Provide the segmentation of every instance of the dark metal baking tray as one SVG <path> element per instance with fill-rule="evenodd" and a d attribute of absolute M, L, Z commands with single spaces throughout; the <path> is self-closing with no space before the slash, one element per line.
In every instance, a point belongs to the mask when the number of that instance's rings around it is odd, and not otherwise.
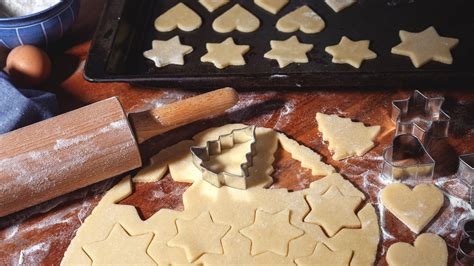
<path fill-rule="evenodd" d="M 474 0 L 362 0 L 350 7 L 338 13 L 333 12 L 323 1 L 305 0 L 293 0 L 277 15 L 272 15 L 254 4 L 253 0 L 235 0 L 214 12 L 210 13 L 195 0 L 112 0 L 107 3 L 93 40 L 85 68 L 85 78 L 90 81 L 99 82 L 120 82 L 141 83 L 163 87 L 207 88 L 229 86 L 240 88 L 319 87 L 414 87 L 420 88 L 436 86 L 449 87 L 469 87 L 474 80 L 474 17 L 471 12 L 474 8 Z M 415 68 L 408 57 L 390 54 L 391 48 L 400 42 L 398 31 L 403 30 L 418 32 L 430 26 L 435 26 L 440 35 L 459 38 L 461 43 L 452 51 L 455 62 L 451 65 L 431 62 L 419 69 Z M 359 70 L 348 65 L 331 63 L 331 56 L 323 51 L 326 46 L 336 44 L 344 34 L 354 40 L 368 39 L 372 41 L 370 46 L 378 55 L 378 59 L 365 61 Z M 205 44 L 209 42 L 220 42 L 229 36 L 233 37 L 237 44 L 249 44 L 252 48 L 245 56 L 247 64 L 243 66 L 231 66 L 222 70 L 215 68 L 212 64 L 200 62 L 200 57 L 206 53 Z M 280 70 L 276 61 L 263 58 L 263 54 L 270 49 L 270 40 L 284 40 L 295 34 L 302 42 L 314 44 L 315 48 L 308 55 L 310 60 L 309 64 L 292 64 Z M 194 51 L 185 57 L 185 66 L 170 65 L 163 68 L 156 68 L 153 62 L 143 57 L 142 52 L 150 49 L 152 40 L 157 39 L 166 40 L 176 35 L 180 36 L 182 43 L 193 46 Z M 310 5 L 326 22 L 326 28 L 318 34 L 290 33 L 280 33 L 274 26 L 281 16 L 304 4 Z M 166 34 L 154 30 L 154 19 L 179 2 L 184 2 L 201 16 L 203 23 L 199 29 L 191 32 L 184 32 L 177 29 Z M 212 21 L 227 10 L 235 3 L 239 3 L 258 17 L 262 24 L 256 32 L 250 33 L 233 32 L 228 34 L 217 33 L 212 28 Z"/>

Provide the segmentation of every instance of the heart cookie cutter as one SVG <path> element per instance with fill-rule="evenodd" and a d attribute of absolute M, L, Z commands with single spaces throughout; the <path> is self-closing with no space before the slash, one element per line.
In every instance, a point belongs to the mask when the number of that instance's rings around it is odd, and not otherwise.
<path fill-rule="evenodd" d="M 462 234 L 461 239 L 458 246 L 456 254 L 456 258 L 457 262 L 461 265 L 470 265 L 468 266 L 474 265 L 474 221 L 473 217 L 471 217 L 461 221 L 460 223 Z"/>
<path fill-rule="evenodd" d="M 433 176 L 435 164 L 434 160 L 427 151 L 422 143 L 417 137 L 410 134 L 403 134 L 395 137 L 392 145 L 384 150 L 383 155 L 384 161 L 382 167 L 382 174 L 387 177 L 398 180 L 413 177 L 419 179 L 431 179 Z"/>
<path fill-rule="evenodd" d="M 474 208 L 474 153 L 470 153 L 472 154 L 467 154 L 459 156 L 459 167 L 457 172 L 456 175 L 459 179 L 469 187 L 470 199 L 471 208 Z"/>
<path fill-rule="evenodd" d="M 203 179 L 215 186 L 220 187 L 223 185 L 239 189 L 246 189 L 249 183 L 249 169 L 253 164 L 253 158 L 256 153 L 256 141 L 255 126 L 249 126 L 247 127 L 233 130 L 228 134 L 219 136 L 217 140 L 207 142 L 205 147 L 191 147 L 191 151 L 194 165 L 199 168 L 203 174 Z M 222 171 L 217 171 L 210 168 L 208 164 L 212 156 L 221 154 L 223 150 L 232 148 L 237 144 L 245 143 L 250 141 L 250 152 L 245 154 L 246 161 L 240 165 L 241 174 L 235 174 Z"/>
<path fill-rule="evenodd" d="M 448 136 L 448 132 L 450 120 L 450 116 L 444 112 L 441 108 L 444 102 L 444 97 L 437 97 L 431 98 L 426 96 L 416 89 L 409 98 L 401 100 L 396 100 L 392 102 L 392 119 L 396 124 L 396 131 L 395 136 L 405 134 L 411 134 L 417 137 L 421 142 L 425 142 L 425 137 L 428 136 L 435 138 L 443 138 Z"/>

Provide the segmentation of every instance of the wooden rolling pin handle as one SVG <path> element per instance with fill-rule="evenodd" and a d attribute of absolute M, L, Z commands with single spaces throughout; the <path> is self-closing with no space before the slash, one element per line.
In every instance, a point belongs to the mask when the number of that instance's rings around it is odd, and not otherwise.
<path fill-rule="evenodd" d="M 235 105 L 238 101 L 238 95 L 234 89 L 230 88 L 225 88 L 210 92 L 169 104 L 165 106 L 137 113 L 129 113 L 128 118 L 134 129 L 138 142 L 142 143 L 150 138 L 178 127 L 204 118 L 221 114 L 229 108 Z"/>

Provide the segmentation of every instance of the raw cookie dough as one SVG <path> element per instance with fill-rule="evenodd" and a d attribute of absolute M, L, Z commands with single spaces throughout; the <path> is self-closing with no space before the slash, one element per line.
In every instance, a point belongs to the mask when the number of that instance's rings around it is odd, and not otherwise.
<path fill-rule="evenodd" d="M 430 184 L 419 184 L 412 190 L 406 185 L 399 183 L 393 183 L 384 188 L 381 193 L 381 201 L 384 206 L 415 233 L 419 234 L 423 229 L 436 215 L 444 204 L 444 193 L 434 185 Z"/>
<path fill-rule="evenodd" d="M 326 4 L 334 10 L 332 11 L 338 12 L 348 7 L 358 1 L 354 0 L 325 0 Z"/>
<path fill-rule="evenodd" d="M 246 33 L 255 31 L 259 28 L 260 24 L 259 19 L 250 12 L 238 4 L 236 4 L 220 16 L 214 20 L 212 26 L 215 31 L 221 33 L 226 33 L 231 32 L 235 30 Z"/>
<path fill-rule="evenodd" d="M 361 65 L 362 61 L 376 58 L 377 54 L 370 50 L 369 47 L 370 41 L 366 40 L 358 41 L 353 41 L 343 35 L 339 44 L 331 46 L 326 47 L 325 51 L 333 56 L 332 62 L 341 64 L 344 63 L 349 64 L 358 69 Z"/>
<path fill-rule="evenodd" d="M 216 10 L 222 6 L 228 3 L 230 1 L 228 0 L 199 0 L 199 4 L 200 3 L 210 12 L 212 12 Z"/>
<path fill-rule="evenodd" d="M 355 213 L 355 211 L 360 205 L 362 200 L 360 197 L 352 196 L 343 196 L 339 190 L 336 187 L 332 186 L 329 190 L 322 195 L 311 195 L 307 196 L 307 200 L 311 208 L 311 212 L 304 219 L 305 222 L 314 223 L 322 226 L 329 237 L 334 236 L 337 232 L 343 228 L 360 228 L 360 222 Z"/>
<path fill-rule="evenodd" d="M 267 11 L 273 14 L 277 14 L 282 8 L 288 4 L 289 0 L 254 0 L 255 4 Z"/>
<path fill-rule="evenodd" d="M 419 235 L 415 241 L 413 246 L 407 243 L 399 242 L 390 246 L 387 252 L 386 260 L 390 266 L 404 266 L 408 265 L 427 266 L 446 266 L 448 262 L 448 250 L 445 241 L 437 235 L 430 233 L 424 233 L 426 234 Z"/>
<path fill-rule="evenodd" d="M 408 56 L 416 68 L 420 67 L 432 60 L 435 61 L 446 64 L 452 64 L 453 60 L 450 50 L 454 48 L 458 44 L 459 40 L 454 38 L 443 37 L 438 34 L 435 28 L 431 26 L 423 31 L 418 33 L 409 32 L 401 30 L 399 33 L 401 43 L 391 49 L 391 53 L 399 55 Z"/>
<path fill-rule="evenodd" d="M 272 40 L 270 43 L 272 49 L 263 55 L 265 58 L 277 60 L 280 68 L 283 68 L 292 63 L 308 63 L 308 58 L 306 53 L 313 49 L 313 45 L 311 44 L 300 43 L 295 35 L 284 41 L 278 41 Z"/>
<path fill-rule="evenodd" d="M 151 257 L 146 253 L 146 251 L 153 237 L 153 233 L 148 233 L 136 236 L 130 236 L 123 228 L 120 224 L 116 224 L 113 228 L 109 236 L 105 240 L 92 243 L 84 246 L 83 248 L 86 253 L 90 256 L 94 263 L 100 265 L 111 264 L 120 265 L 118 264 L 143 265 L 155 265 L 155 263 Z"/>
<path fill-rule="evenodd" d="M 200 16 L 195 12 L 184 4 L 183 3 L 179 3 L 161 15 L 155 20 L 154 24 L 157 31 L 166 32 L 172 31 L 177 28 L 184 31 L 192 31 L 200 27 L 202 23 Z"/>
<path fill-rule="evenodd" d="M 352 122 L 350 118 L 342 118 L 336 115 L 328 115 L 320 113 L 316 113 L 316 118 L 319 130 L 323 136 L 323 140 L 329 142 L 329 149 L 334 153 L 332 157 L 335 160 L 341 160 L 355 155 L 362 156 L 374 146 L 374 141 L 380 130 L 380 126 L 374 126 L 366 127 L 362 122 Z"/>
<path fill-rule="evenodd" d="M 162 209 L 145 221 L 141 220 L 134 206 L 116 204 L 133 192 L 131 178 L 125 178 L 108 192 L 78 230 L 63 258 L 62 265 L 92 264 L 91 260 L 83 250 L 84 246 L 106 239 L 115 224 L 120 224 L 130 237 L 134 237 L 153 232 L 154 236 L 147 250 L 147 254 L 159 265 L 199 263 L 210 265 L 237 264 L 259 265 L 266 264 L 293 264 L 295 259 L 312 256 L 318 243 L 323 243 L 332 251 L 351 250 L 355 253 L 350 263 L 357 266 L 362 262 L 368 265 L 374 263 L 379 239 L 378 223 L 375 211 L 371 204 L 366 204 L 357 214 L 361 223 L 361 229 L 343 229 L 331 238 L 327 238 L 320 226 L 302 221 L 310 210 L 305 198 L 310 195 L 322 195 L 332 187 L 336 187 L 344 196 L 353 196 L 365 199 L 365 195 L 339 174 L 331 174 L 312 183 L 308 189 L 289 193 L 286 189 L 266 189 L 262 187 L 269 183 L 260 183 L 246 190 L 242 190 L 225 187 L 218 188 L 199 178 L 189 178 L 195 182 L 183 194 L 184 212 Z M 288 251 L 285 257 L 269 251 L 253 256 L 251 254 L 253 241 L 239 232 L 257 223 L 256 216 L 257 211 L 279 216 L 288 213 L 288 224 L 303 234 L 287 240 Z M 204 213 L 208 214 L 214 224 L 231 227 L 223 236 L 221 230 L 211 230 L 209 237 L 199 237 L 202 232 L 188 232 L 188 238 L 197 241 L 193 244 L 182 242 L 180 246 L 199 247 L 203 255 L 193 261 L 186 256 L 186 250 L 182 247 L 171 246 L 167 244 L 178 235 L 179 227 L 177 220 L 193 222 Z M 270 174 L 278 141 L 277 133 L 271 129 L 256 128 L 259 171 L 252 175 L 266 176 Z M 231 130 L 246 127 L 241 124 L 232 124 L 221 127 L 209 129 L 193 137 L 192 141 L 177 143 L 183 148 L 192 143 L 202 145 L 207 141 L 216 139 L 219 135 L 228 134 Z M 272 236 L 277 239 L 265 248 L 269 250 L 280 250 L 284 238 L 276 234 Z M 221 238 L 223 254 L 214 251 L 215 245 L 210 245 L 209 240 Z M 185 153 L 178 151 L 182 159 L 170 159 L 173 163 L 192 164 L 187 158 Z M 173 154 L 173 146 L 163 152 Z M 189 170 L 177 168 L 176 172 Z M 161 163 L 165 168 L 167 163 Z M 167 157 L 158 155 L 162 159 Z"/>
<path fill-rule="evenodd" d="M 194 49 L 190 46 L 184 45 L 181 44 L 179 36 L 176 36 L 166 41 L 158 40 L 154 40 L 152 43 L 152 49 L 144 52 L 143 56 L 155 62 L 156 67 L 162 67 L 166 66 L 170 64 L 180 65 L 184 65 L 184 55 L 191 53 Z"/>
<path fill-rule="evenodd" d="M 296 32 L 294 31 L 300 30 L 305 33 L 311 34 L 312 33 L 316 33 L 321 31 L 325 28 L 325 23 L 321 17 L 309 7 L 305 5 L 289 13 L 278 20 L 276 27 L 279 31 L 287 33 Z"/>
<path fill-rule="evenodd" d="M 230 37 L 221 43 L 207 43 L 206 46 L 208 53 L 201 57 L 201 62 L 209 62 L 214 64 L 217 68 L 222 69 L 230 65 L 239 66 L 245 65 L 246 63 L 243 55 L 249 51 L 250 46 L 246 45 L 236 45 L 233 39 Z"/>
<path fill-rule="evenodd" d="M 298 266 L 329 266 L 327 265 L 336 266 L 345 266 L 349 265 L 352 255 L 352 250 L 331 251 L 328 247 L 322 243 L 318 243 L 313 254 L 311 256 L 300 258 L 295 260 Z"/>

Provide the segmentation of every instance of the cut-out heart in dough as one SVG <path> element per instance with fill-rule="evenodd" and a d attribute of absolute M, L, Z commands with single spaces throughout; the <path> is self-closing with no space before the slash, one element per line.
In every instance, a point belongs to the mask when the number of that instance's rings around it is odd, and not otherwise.
<path fill-rule="evenodd" d="M 192 31 L 200 27 L 202 23 L 202 21 L 198 14 L 191 9 L 183 3 L 179 3 L 170 9 L 160 16 L 155 20 L 155 26 L 156 30 L 163 32 L 168 32 L 173 30 L 177 28 L 184 31 Z"/>
<path fill-rule="evenodd" d="M 254 0 L 255 4 L 259 6 L 265 10 L 273 14 L 277 14 L 284 6 L 288 4 L 289 0 Z"/>
<path fill-rule="evenodd" d="M 419 236 L 415 241 L 413 246 L 407 243 L 400 242 L 394 244 L 389 247 L 386 258 L 387 261 L 390 266 L 421 265 L 432 266 L 442 265 L 443 266 L 447 265 L 448 259 L 448 250 L 445 241 L 437 235 L 429 233 L 426 233 Z"/>
<path fill-rule="evenodd" d="M 404 184 L 399 183 L 395 183 L 389 185 L 382 190 L 381 199 L 383 205 L 414 232 L 418 234 L 433 218 L 439 211 L 444 202 L 444 195 L 437 187 L 431 184 L 419 184 L 412 190 Z"/>
<path fill-rule="evenodd" d="M 234 5 L 234 6 L 217 18 L 214 21 L 212 25 L 214 30 L 220 33 L 226 33 L 231 32 L 235 30 L 242 32 L 252 32 L 258 29 L 260 25 L 260 22 L 258 18 L 238 4 Z"/>
<path fill-rule="evenodd" d="M 321 17 L 309 7 L 305 5 L 289 13 L 278 20 L 276 26 L 279 31 L 288 33 L 300 30 L 305 33 L 311 34 L 319 32 L 324 29 L 325 23 Z"/>

